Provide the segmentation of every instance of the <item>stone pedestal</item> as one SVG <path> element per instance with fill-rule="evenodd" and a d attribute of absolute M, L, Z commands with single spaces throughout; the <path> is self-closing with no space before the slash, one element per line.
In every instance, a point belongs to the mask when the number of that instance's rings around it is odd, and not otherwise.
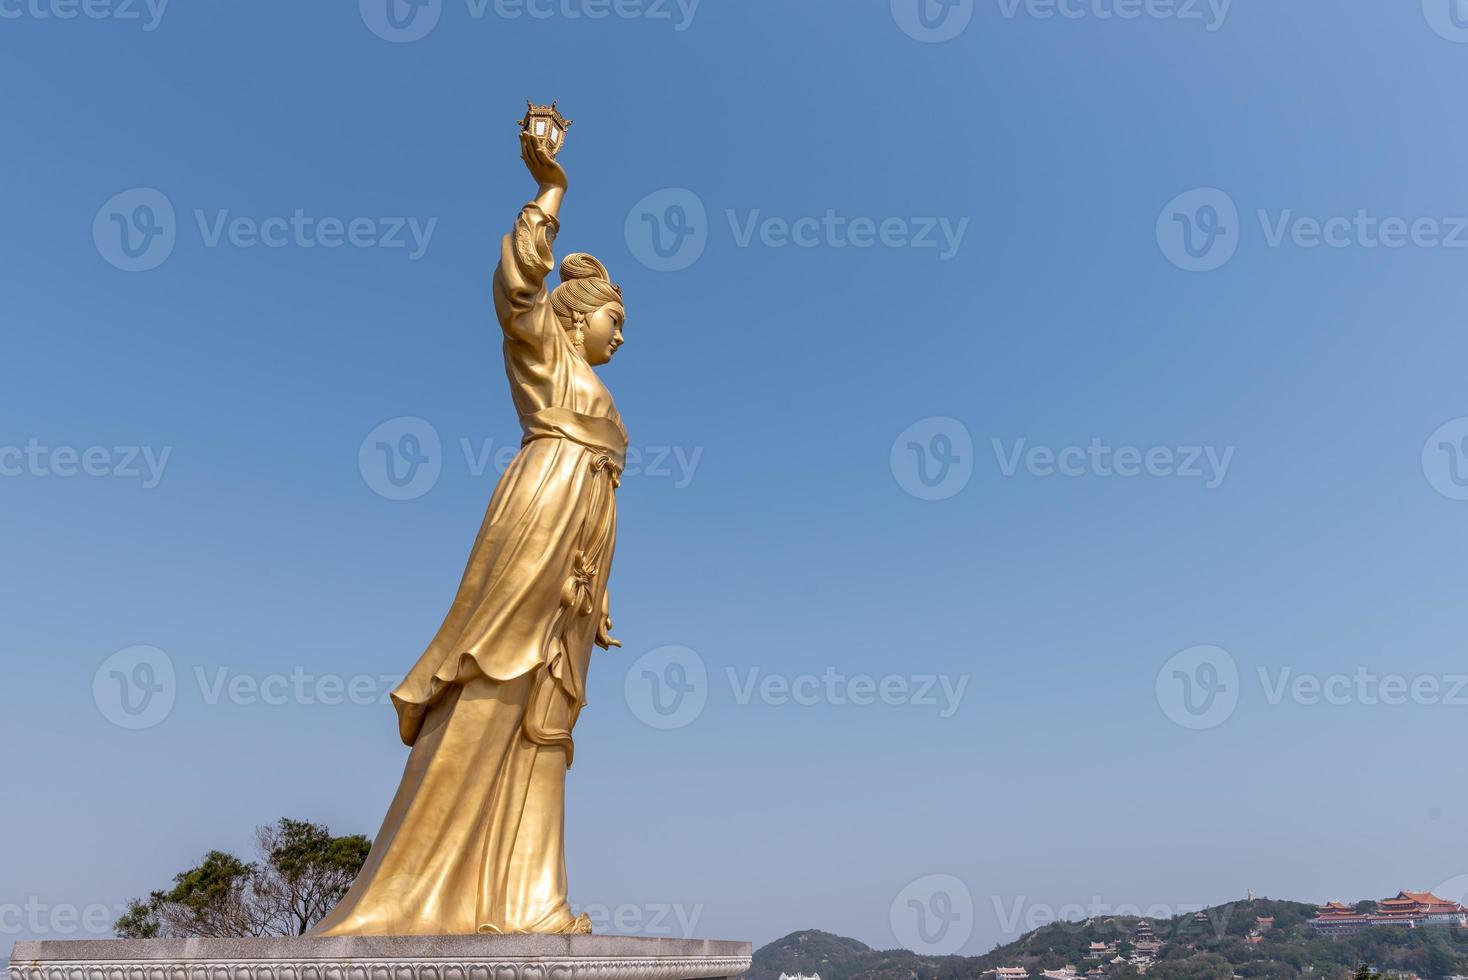
<path fill-rule="evenodd" d="M 453 937 L 355 937 L 333 938 L 57 941 L 16 943 L 11 957 L 8 980 L 724 980 L 742 975 L 750 968 L 752 949 L 749 943 L 603 936 L 457 936 Z"/>

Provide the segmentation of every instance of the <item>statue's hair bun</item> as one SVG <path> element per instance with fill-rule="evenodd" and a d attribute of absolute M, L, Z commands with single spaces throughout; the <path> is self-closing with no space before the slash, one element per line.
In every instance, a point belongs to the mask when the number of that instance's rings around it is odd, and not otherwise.
<path fill-rule="evenodd" d="M 560 268 L 560 274 L 563 282 L 586 279 L 598 279 L 610 281 L 609 273 L 605 266 L 594 257 L 586 253 L 574 253 L 567 256 L 563 261 Z"/>
<path fill-rule="evenodd" d="M 560 267 L 561 283 L 551 294 L 550 300 L 554 313 L 567 329 L 571 327 L 577 314 L 589 316 L 608 304 L 622 302 L 621 288 L 611 282 L 609 272 L 599 260 L 585 252 L 567 255 Z"/>

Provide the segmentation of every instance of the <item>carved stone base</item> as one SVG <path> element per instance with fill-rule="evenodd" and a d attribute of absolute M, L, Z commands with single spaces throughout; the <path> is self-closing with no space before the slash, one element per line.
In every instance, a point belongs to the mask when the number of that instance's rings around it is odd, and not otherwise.
<path fill-rule="evenodd" d="M 724 980 L 742 975 L 750 969 L 752 949 L 749 943 L 582 935 L 552 936 L 361 937 L 276 939 L 55 941 L 16 943 L 11 957 L 8 980 Z"/>

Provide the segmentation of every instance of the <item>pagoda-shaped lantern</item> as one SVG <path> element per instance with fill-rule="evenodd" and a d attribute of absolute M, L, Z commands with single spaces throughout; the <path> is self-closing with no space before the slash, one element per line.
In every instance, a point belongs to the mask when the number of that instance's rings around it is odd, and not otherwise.
<path fill-rule="evenodd" d="M 531 134 L 554 158 L 564 146 L 567 132 L 572 123 L 559 112 L 557 102 L 553 102 L 550 106 L 540 106 L 528 101 L 528 111 L 521 123 L 522 131 Z"/>

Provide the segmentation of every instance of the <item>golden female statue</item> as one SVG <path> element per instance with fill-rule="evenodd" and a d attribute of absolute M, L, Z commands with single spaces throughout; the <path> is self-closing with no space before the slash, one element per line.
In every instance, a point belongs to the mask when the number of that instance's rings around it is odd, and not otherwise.
<path fill-rule="evenodd" d="M 590 921 L 569 910 L 564 852 L 564 790 L 593 644 L 610 648 L 607 584 L 616 535 L 615 492 L 625 460 L 627 434 L 611 396 L 592 368 L 609 362 L 621 343 L 626 308 L 602 264 L 587 254 L 570 255 L 561 266 L 561 284 L 549 295 L 544 284 L 553 267 L 552 249 L 567 180 L 551 149 L 524 132 L 521 156 L 540 189 L 504 240 L 492 290 L 513 400 L 525 433 L 522 448 L 497 485 L 453 606 L 427 651 L 393 695 L 403 739 L 412 749 L 401 784 L 360 876 L 343 901 L 314 931 L 317 936 L 590 933 Z"/>

